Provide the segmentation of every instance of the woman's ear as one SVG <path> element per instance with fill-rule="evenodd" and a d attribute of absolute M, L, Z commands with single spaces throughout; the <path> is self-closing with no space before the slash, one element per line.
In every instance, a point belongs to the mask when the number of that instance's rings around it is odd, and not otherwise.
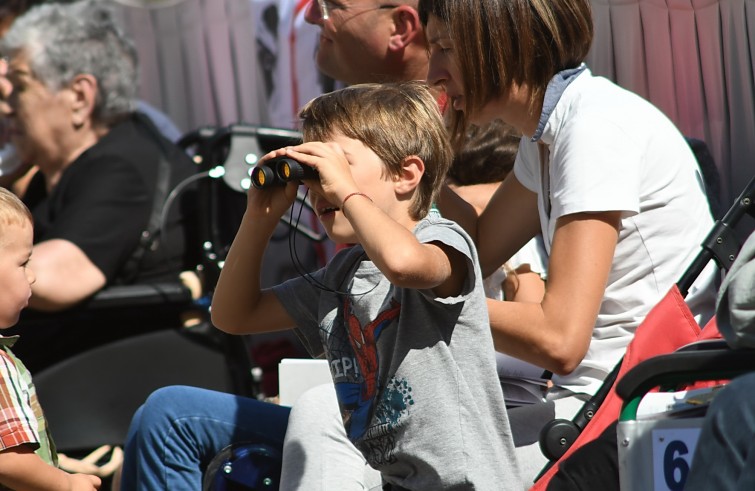
<path fill-rule="evenodd" d="M 90 120 L 94 109 L 98 88 L 97 80 L 94 76 L 87 74 L 80 74 L 75 76 L 73 80 L 69 85 L 69 89 L 72 97 L 71 101 L 72 121 L 76 127 L 80 127 Z"/>
<path fill-rule="evenodd" d="M 389 41 L 389 49 L 396 51 L 400 51 L 413 42 L 417 36 L 423 36 L 422 28 L 418 12 L 413 8 L 407 5 L 400 5 L 394 8 L 392 15 L 394 30 Z"/>
<path fill-rule="evenodd" d="M 418 187 L 425 170 L 425 166 L 423 160 L 415 154 L 402 159 L 400 173 L 394 178 L 394 187 L 397 194 L 402 195 L 410 193 L 414 191 Z"/>

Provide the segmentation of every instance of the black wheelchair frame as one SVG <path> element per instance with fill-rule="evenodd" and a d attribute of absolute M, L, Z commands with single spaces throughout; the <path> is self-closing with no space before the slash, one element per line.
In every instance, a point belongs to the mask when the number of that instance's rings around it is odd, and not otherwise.
<path fill-rule="evenodd" d="M 183 281 L 106 287 L 91 299 L 81 309 L 87 315 L 101 317 L 106 328 L 107 319 L 128 312 L 143 315 L 168 309 L 180 313 L 185 322 L 151 332 L 120 338 L 63 360 L 34 374 L 36 389 L 58 450 L 73 456 L 79 456 L 103 445 L 123 445 L 133 413 L 155 389 L 169 385 L 189 385 L 254 397 L 260 396 L 259 382 L 245 337 L 225 334 L 211 326 L 209 308 L 214 287 L 245 207 L 245 187 L 250 169 L 259 157 L 273 149 L 300 142 L 300 134 L 295 131 L 240 124 L 230 126 L 201 128 L 184 136 L 179 142 L 197 165 L 197 172 L 171 191 L 163 206 L 167 208 L 187 189 L 194 189 L 197 197 L 194 263 L 186 265 L 191 284 Z M 310 241 L 321 241 L 325 237 L 302 227 L 298 231 Z M 309 244 L 303 240 L 297 247 L 304 248 Z M 282 224 L 283 231 L 288 232 L 288 225 Z"/>

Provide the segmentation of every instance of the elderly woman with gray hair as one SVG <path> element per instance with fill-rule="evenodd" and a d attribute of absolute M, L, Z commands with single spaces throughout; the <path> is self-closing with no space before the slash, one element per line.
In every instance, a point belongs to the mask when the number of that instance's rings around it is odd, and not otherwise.
<path fill-rule="evenodd" d="M 14 144 L 22 161 L 36 165 L 39 170 L 24 193 L 24 201 L 33 212 L 35 224 L 34 263 L 37 277 L 30 308 L 55 312 L 74 307 L 107 285 L 177 278 L 184 261 L 182 220 L 178 206 L 168 217 L 161 247 L 151 250 L 140 243 L 141 232 L 146 231 L 160 191 L 165 192 L 194 171 L 190 160 L 180 149 L 163 138 L 146 117 L 134 111 L 138 76 L 137 56 L 133 46 L 114 21 L 113 14 L 98 1 L 81 1 L 69 4 L 42 4 L 17 19 L 0 43 L 0 51 L 8 60 L 7 78 L 13 86 L 4 108 Z M 33 371 L 76 351 L 101 343 L 115 332 L 154 329 L 154 324 L 167 319 L 138 320 L 123 318 L 118 320 L 124 325 L 88 326 L 78 320 L 73 326 L 57 322 L 24 331 L 16 349 Z"/>

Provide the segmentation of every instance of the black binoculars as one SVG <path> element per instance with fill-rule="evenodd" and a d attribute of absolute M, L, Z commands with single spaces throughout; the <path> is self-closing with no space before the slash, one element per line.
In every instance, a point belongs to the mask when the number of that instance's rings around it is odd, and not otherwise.
<path fill-rule="evenodd" d="M 283 186 L 292 181 L 300 181 L 304 179 L 316 179 L 318 175 L 317 171 L 308 165 L 304 165 L 290 158 L 281 157 L 276 159 L 271 160 L 260 166 L 257 166 L 252 169 L 251 178 L 252 184 L 257 188 L 261 189 L 273 186 Z"/>

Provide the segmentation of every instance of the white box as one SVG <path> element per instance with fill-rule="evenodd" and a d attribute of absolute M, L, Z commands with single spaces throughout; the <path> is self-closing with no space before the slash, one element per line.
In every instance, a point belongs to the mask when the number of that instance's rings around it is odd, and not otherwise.
<path fill-rule="evenodd" d="M 332 383 L 332 379 L 327 360 L 321 359 L 294 359 L 287 358 L 281 360 L 279 364 L 279 404 L 291 407 L 302 393 L 313 387 L 327 383 Z"/>

